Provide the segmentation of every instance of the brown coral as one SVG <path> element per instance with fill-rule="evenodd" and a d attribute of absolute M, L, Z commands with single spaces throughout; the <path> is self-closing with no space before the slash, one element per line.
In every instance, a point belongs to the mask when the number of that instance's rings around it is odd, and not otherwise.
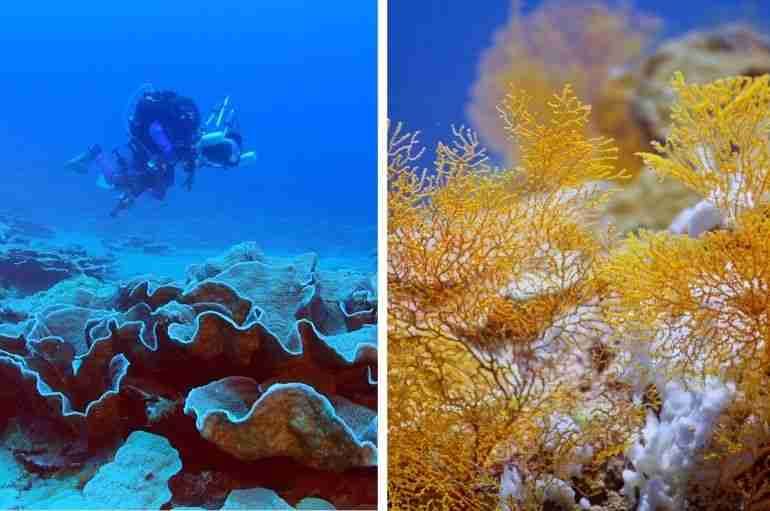
<path fill-rule="evenodd" d="M 29 316 L 13 317 L 0 336 L 1 425 L 12 424 L 33 432 L 39 423 L 50 424 L 65 447 L 44 452 L 26 439 L 19 448 L 3 444 L 16 458 L 40 471 L 88 471 L 96 456 L 110 455 L 122 436 L 141 428 L 167 437 L 178 450 L 185 467 L 179 477 L 186 481 L 209 469 L 226 475 L 219 491 L 262 485 L 278 489 L 293 503 L 308 495 L 320 495 L 343 507 L 372 506 L 376 499 L 377 334 L 373 290 L 362 273 L 351 271 L 316 271 L 314 253 L 285 263 L 273 257 L 264 261 L 240 260 L 259 252 L 245 245 L 194 274 L 187 285 L 152 277 L 134 279 L 119 286 L 115 295 L 81 305 L 30 306 Z M 205 418 L 207 440 L 236 435 L 241 445 L 210 443 L 195 429 L 195 418 L 183 414 L 185 398 L 189 404 L 202 389 L 214 387 L 236 374 L 248 381 L 257 399 L 265 389 L 261 402 L 234 391 L 228 404 L 196 407 Z M 225 495 L 217 497 L 183 484 L 173 483 L 174 505 L 222 504 Z M 240 429 L 225 421 L 211 425 L 211 418 L 238 400 L 255 408 Z M 79 487 L 66 497 L 82 498 Z M 82 485 L 92 474 L 77 476 Z M 266 427 L 275 435 L 254 439 L 265 434 Z M 281 446 L 274 441 L 279 436 L 285 441 Z"/>

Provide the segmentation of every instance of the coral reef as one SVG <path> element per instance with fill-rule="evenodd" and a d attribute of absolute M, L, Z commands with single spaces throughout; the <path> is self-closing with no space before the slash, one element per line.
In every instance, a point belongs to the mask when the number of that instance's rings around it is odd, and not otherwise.
<path fill-rule="evenodd" d="M 83 489 L 83 497 L 90 505 L 85 508 L 138 509 L 158 509 L 171 499 L 172 495 L 168 487 L 168 480 L 182 469 L 182 464 L 178 453 L 165 438 L 142 431 L 134 431 L 115 455 L 114 461 L 101 467 L 95 475 L 86 484 Z"/>
<path fill-rule="evenodd" d="M 260 488 L 246 490 L 234 490 L 229 496 L 225 504 L 221 509 L 262 509 L 269 510 L 314 509 L 318 510 L 329 509 L 336 509 L 324 500 L 310 497 L 303 499 L 297 503 L 296 507 L 291 506 L 272 491 Z"/>
<path fill-rule="evenodd" d="M 590 131 L 594 134 L 613 137 L 620 148 L 620 166 L 635 174 L 640 168 L 639 160 L 633 157 L 633 153 L 646 147 L 646 139 L 633 121 L 633 112 L 622 81 L 611 79 L 622 70 L 636 63 L 649 45 L 660 24 L 658 20 L 627 7 L 618 7 L 613 3 L 601 1 L 573 2 L 562 0 L 547 0 L 525 15 L 519 2 L 513 0 L 511 17 L 506 27 L 496 34 L 494 45 L 485 52 L 480 61 L 477 81 L 473 86 L 473 97 L 468 110 L 475 128 L 490 148 L 501 153 L 509 164 L 515 163 L 517 146 L 509 141 L 502 126 L 498 121 L 498 105 L 504 101 L 509 83 L 514 82 L 517 88 L 537 99 L 531 107 L 543 115 L 551 114 L 545 103 L 566 84 L 570 83 L 579 98 L 593 106 L 595 112 L 590 121 Z"/>
<path fill-rule="evenodd" d="M 199 281 L 214 277 L 221 273 L 226 269 L 237 263 L 255 261 L 262 262 L 266 262 L 266 256 L 255 242 L 245 242 L 232 247 L 225 253 L 221 255 L 207 260 L 201 264 L 194 264 L 188 267 L 187 272 L 188 282 Z"/>
<path fill-rule="evenodd" d="M 631 500 L 638 500 L 638 511 L 653 511 L 657 509 L 681 509 L 685 507 L 688 490 L 688 477 L 694 470 L 699 456 L 711 437 L 718 418 L 732 398 L 735 391 L 734 386 L 725 385 L 716 379 L 710 379 L 702 389 L 686 391 L 678 383 L 670 382 L 664 386 L 662 396 L 663 405 L 660 414 L 649 413 L 645 427 L 628 453 L 628 458 L 632 468 L 624 471 L 624 493 Z"/>
<path fill-rule="evenodd" d="M 616 80 L 633 112 L 632 122 L 645 133 L 645 139 L 663 141 L 669 133 L 671 125 L 671 108 L 675 98 L 675 93 L 670 84 L 676 71 L 682 72 L 690 82 L 704 84 L 721 78 L 735 76 L 757 76 L 770 72 L 770 40 L 748 27 L 740 25 L 728 25 L 707 31 L 695 31 L 662 42 L 655 51 Z M 624 233 L 642 227 L 650 229 L 662 229 L 667 227 L 682 209 L 693 206 L 699 196 L 676 179 L 656 179 L 650 171 L 644 171 L 639 179 L 627 184 L 624 190 L 613 197 L 608 207 L 608 214 Z"/>
<path fill-rule="evenodd" d="M 16 461 L 7 486 L 0 486 L 0 507 L 133 508 L 197 507 L 211 509 L 261 505 L 270 493 L 281 509 L 375 508 L 376 504 L 376 381 L 377 377 L 376 294 L 370 274 L 346 270 L 323 270 L 314 253 L 291 259 L 266 257 L 253 243 L 234 247 L 222 256 L 189 269 L 186 283 L 149 275 L 122 282 L 101 281 L 79 274 L 34 295 L 15 299 L 0 317 L 1 449 Z M 38 494 L 25 489 L 31 483 L 42 489 Z M 47 442 L 33 432 L 44 427 Z"/>
<path fill-rule="evenodd" d="M 11 243 L 17 243 L 24 244 L 29 242 L 30 238 L 35 239 L 49 239 L 55 237 L 55 231 L 48 227 L 6 212 L 0 214 L 0 243 L 4 244 Z"/>
<path fill-rule="evenodd" d="M 633 232 L 641 228 L 654 229 L 666 229 L 683 209 L 693 207 L 698 200 L 698 195 L 680 183 L 672 179 L 662 179 L 649 169 L 645 168 L 640 172 L 639 176 L 612 196 L 607 205 L 606 212 L 609 221 L 613 223 L 620 232 L 626 233 Z"/>
<path fill-rule="evenodd" d="M 580 99 L 592 105 L 591 132 L 612 138 L 618 149 L 618 166 L 627 169 L 634 179 L 623 182 L 623 189 L 608 201 L 606 214 L 621 232 L 631 232 L 640 228 L 665 229 L 682 209 L 694 206 L 699 197 L 676 179 L 657 179 L 634 153 L 649 150 L 649 140 L 663 141 L 669 133 L 674 92 L 669 84 L 675 71 L 683 72 L 691 83 L 705 83 L 731 76 L 757 76 L 770 72 L 770 40 L 747 25 L 731 24 L 708 30 L 697 30 L 658 42 L 653 39 L 659 29 L 660 21 L 624 5 L 598 1 L 572 2 L 549 0 L 524 15 L 518 1 L 512 2 L 512 15 L 507 25 L 496 35 L 494 44 L 482 55 L 468 110 L 470 118 L 487 146 L 503 155 L 507 166 L 518 162 L 517 145 L 509 142 L 502 124 L 498 122 L 498 105 L 504 101 L 509 82 L 536 99 L 534 109 L 548 115 L 547 101 L 569 82 Z"/>
<path fill-rule="evenodd" d="M 650 382 L 664 398 L 664 408 L 672 398 L 681 414 L 700 413 L 692 395 L 701 386 L 706 408 L 703 418 L 675 431 L 680 444 L 686 445 L 701 435 L 698 455 L 677 477 L 694 485 L 693 498 L 703 498 L 702 507 L 715 510 L 728 503 L 758 510 L 770 504 L 766 453 L 770 446 L 770 419 L 767 402 L 769 356 L 767 340 L 768 286 L 768 216 L 767 172 L 770 84 L 768 76 L 730 78 L 703 85 L 686 83 L 679 73 L 672 83 L 679 99 L 672 111 L 673 127 L 665 144 L 655 144 L 659 154 L 643 154 L 644 159 L 656 172 L 675 178 L 700 195 L 719 220 L 712 231 L 696 229 L 697 216 L 690 217 L 689 230 L 698 237 L 644 231 L 627 239 L 613 254 L 602 273 L 616 294 L 607 307 L 606 319 L 634 345 L 636 365 L 644 370 L 637 380 Z M 688 388 L 667 399 L 667 381 L 684 381 Z M 705 466 L 715 463 L 722 468 L 716 474 Z M 718 388 L 735 388 L 726 394 Z"/>
<path fill-rule="evenodd" d="M 489 165 L 474 133 L 456 129 L 454 145 L 439 145 L 435 169 L 430 173 L 417 167 L 420 152 L 416 137 L 395 127 L 391 133 L 389 168 L 388 338 L 389 342 L 389 503 L 396 509 L 492 509 L 498 506 L 500 473 L 514 474 L 528 483 L 506 495 L 512 509 L 557 499 L 592 497 L 599 467 L 616 452 L 637 419 L 633 409 L 611 393 L 594 391 L 584 380 L 600 380 L 606 372 L 601 353 L 606 351 L 596 305 L 603 292 L 594 279 L 596 265 L 611 238 L 592 225 L 607 194 L 592 182 L 620 176 L 614 167 L 617 154 L 607 141 L 590 135 L 589 110 L 567 86 L 551 98 L 549 116 L 530 114 L 527 95 L 514 94 L 500 107 L 507 131 L 519 142 L 520 166 L 497 171 Z M 575 491 L 555 491 L 579 475 L 585 474 Z"/>
<path fill-rule="evenodd" d="M 193 389 L 185 401 L 185 413 L 193 415 L 201 435 L 238 459 L 247 461 L 282 456 L 287 456 L 311 467 L 341 472 L 353 466 L 376 466 L 376 451 L 373 444 L 363 440 L 363 429 L 376 414 L 365 407 L 351 404 L 336 409 L 329 400 L 309 386 L 302 384 L 275 384 L 260 394 L 257 383 L 252 378 L 230 377 Z M 370 420 L 359 421 L 357 415 L 362 415 Z"/>
<path fill-rule="evenodd" d="M 394 509 L 499 509 L 686 510 L 767 509 L 770 505 L 770 434 L 768 318 L 770 299 L 770 208 L 767 176 L 770 129 L 770 77 L 734 77 L 703 84 L 688 83 L 678 72 L 669 86 L 676 93 L 668 138 L 640 157 L 652 171 L 679 183 L 699 200 L 664 231 L 642 229 L 620 237 L 596 222 L 609 189 L 593 182 L 614 175 L 615 154 L 606 141 L 589 137 L 588 111 L 567 88 L 548 103 L 553 112 L 540 121 L 515 89 L 500 106 L 503 128 L 518 141 L 519 167 L 492 169 L 474 133 L 457 130 L 453 145 L 439 145 L 435 170 L 422 170 L 417 136 L 392 129 L 388 161 L 389 252 L 389 500 Z"/>
<path fill-rule="evenodd" d="M 49 288 L 55 284 L 73 277 L 81 275 L 89 276 L 101 280 L 110 278 L 114 270 L 115 260 L 112 256 L 92 256 L 80 247 L 61 248 L 25 247 L 14 245 L 6 245 L 0 249 L 0 285 L 5 288 L 16 290 L 20 295 L 32 294 Z"/>
<path fill-rule="evenodd" d="M 770 40 L 749 27 L 740 25 L 726 25 L 712 30 L 696 31 L 662 42 L 651 55 L 645 58 L 633 72 L 638 75 L 631 80 L 634 85 L 631 102 L 635 118 L 644 130 L 646 138 L 653 140 L 663 140 L 669 135 L 671 123 L 670 115 L 675 96 L 669 84 L 675 72 L 683 73 L 690 83 L 705 84 L 721 78 L 736 76 L 759 76 L 770 72 Z"/>

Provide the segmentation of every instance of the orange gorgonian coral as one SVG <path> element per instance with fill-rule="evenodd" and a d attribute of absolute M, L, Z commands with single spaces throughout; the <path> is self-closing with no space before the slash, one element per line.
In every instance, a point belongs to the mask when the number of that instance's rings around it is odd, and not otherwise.
<path fill-rule="evenodd" d="M 741 77 L 720 80 L 704 85 L 686 84 L 682 73 L 676 73 L 671 85 L 680 98 L 671 113 L 672 124 L 671 133 L 665 144 L 652 143 L 659 154 L 642 153 L 644 161 L 659 175 L 673 177 L 711 202 L 721 211 L 729 225 L 734 225 L 741 212 L 755 207 L 766 201 L 770 185 L 770 148 L 767 143 L 770 132 L 770 94 L 769 77 L 765 75 L 757 78 Z"/>
<path fill-rule="evenodd" d="M 595 261 L 606 249 L 609 237 L 600 237 L 591 223 L 607 195 L 591 183 L 625 174 L 614 169 L 618 151 L 604 138 L 591 136 L 589 125 L 590 108 L 578 101 L 569 86 L 549 99 L 547 116 L 533 115 L 527 95 L 518 92 L 507 96 L 500 106 L 503 129 L 519 143 L 520 165 L 506 169 L 492 168 L 474 132 L 455 128 L 453 144 L 439 144 L 433 170 L 419 168 L 421 151 L 416 134 L 403 132 L 400 125 L 391 128 L 388 169 L 389 502 L 392 509 L 497 509 L 501 494 L 512 508 L 543 502 L 549 485 L 559 487 L 578 467 L 595 466 L 622 448 L 631 420 L 621 405 L 602 389 L 590 393 L 583 375 L 597 371 L 589 354 L 603 334 L 595 305 L 603 291 L 593 280 Z M 521 474 L 527 482 L 518 494 L 500 487 L 500 474 Z"/>
<path fill-rule="evenodd" d="M 636 61 L 657 31 L 659 23 L 653 18 L 639 14 L 629 7 L 615 7 L 602 1 L 547 0 L 527 15 L 522 14 L 519 2 L 512 1 L 512 15 L 507 27 L 498 34 L 495 45 L 486 52 L 481 61 L 477 82 L 473 88 L 473 98 L 468 108 L 470 117 L 484 140 L 493 149 L 504 155 L 509 162 L 516 161 L 516 147 L 510 144 L 498 120 L 497 107 L 505 96 L 507 85 L 512 82 L 538 100 L 535 106 L 547 115 L 549 111 L 545 106 L 551 94 L 556 93 L 568 82 L 572 85 L 578 97 L 594 106 L 594 112 L 590 126 L 594 133 L 612 137 L 619 148 L 620 165 L 635 173 L 640 167 L 640 161 L 632 155 L 646 147 L 646 142 L 633 120 L 623 84 L 612 79 L 614 73 Z"/>
<path fill-rule="evenodd" d="M 713 442 L 706 452 L 704 467 L 718 476 L 695 488 L 692 499 L 702 498 L 705 509 L 770 509 L 770 204 L 767 197 L 770 129 L 770 84 L 768 76 L 731 78 L 704 85 L 688 85 L 680 74 L 672 81 L 679 100 L 673 111 L 673 128 L 665 145 L 655 145 L 661 155 L 643 154 L 645 160 L 657 173 L 674 177 L 715 205 L 726 219 L 726 229 L 703 233 L 698 239 L 664 232 L 642 232 L 619 247 L 599 273 L 614 296 L 607 303 L 606 319 L 629 345 L 649 353 L 651 371 L 692 384 L 715 378 L 736 386 L 735 398 L 720 419 Z"/>

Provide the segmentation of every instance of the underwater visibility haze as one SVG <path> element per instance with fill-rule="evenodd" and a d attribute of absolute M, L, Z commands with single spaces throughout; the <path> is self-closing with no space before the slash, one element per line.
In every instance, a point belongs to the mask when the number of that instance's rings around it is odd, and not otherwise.
<path fill-rule="evenodd" d="M 412 2 L 405 0 L 388 1 L 388 117 L 419 129 L 426 147 L 431 147 L 451 134 L 450 124 L 475 126 L 466 111 L 472 96 L 472 85 L 478 77 L 481 57 L 484 51 L 497 43 L 498 32 L 503 31 L 517 5 L 525 15 L 536 10 L 545 3 L 541 0 L 494 0 L 472 8 L 462 2 L 431 0 Z M 761 24 L 770 19 L 770 5 L 754 0 L 721 0 L 704 3 L 689 0 L 670 2 L 655 0 L 637 0 L 630 3 L 635 11 L 653 15 L 663 20 L 659 36 L 668 37 L 701 27 L 713 26 L 730 21 L 749 21 Z M 622 0 L 599 3 L 623 7 Z M 573 4 L 579 9 L 591 3 L 578 0 Z"/>
<path fill-rule="evenodd" d="M 324 3 L 289 0 L 193 2 L 103 2 L 4 3 L 0 9 L 0 41 L 4 57 L 0 77 L 0 407 L 0 509 L 336 509 L 374 509 L 377 503 L 377 238 L 376 1 Z"/>
<path fill-rule="evenodd" d="M 6 49 L 0 88 L 5 101 L 0 127 L 2 209 L 77 235 L 116 236 L 142 234 L 183 246 L 185 239 L 217 248 L 246 239 L 258 239 L 265 248 L 371 255 L 376 246 L 376 9 L 369 2 L 332 10 L 297 1 L 235 2 L 149 2 L 113 3 L 48 1 L 29 6 L 22 3 L 3 5 L 0 42 Z M 204 115 L 228 94 L 237 108 L 245 147 L 257 151 L 256 166 L 225 173 L 211 168 L 198 173 L 192 192 L 174 186 L 163 203 L 143 197 L 131 212 L 115 220 L 108 218 L 116 195 L 95 187 L 96 175 L 81 176 L 61 171 L 63 162 L 98 142 L 105 150 L 126 142 L 126 109 L 132 95 L 145 82 L 191 97 Z"/>

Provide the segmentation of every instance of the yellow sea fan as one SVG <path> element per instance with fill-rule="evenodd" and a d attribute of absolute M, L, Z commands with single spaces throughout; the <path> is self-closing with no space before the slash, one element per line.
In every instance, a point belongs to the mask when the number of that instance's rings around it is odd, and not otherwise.
<path fill-rule="evenodd" d="M 508 95 L 498 108 L 503 122 L 504 129 L 519 147 L 519 164 L 532 183 L 534 190 L 554 191 L 578 187 L 588 182 L 610 179 L 621 179 L 629 176 L 624 170 L 618 171 L 616 167 L 618 149 L 613 144 L 611 140 L 604 137 L 592 137 L 588 129 L 591 107 L 581 102 L 575 95 L 570 85 L 565 85 L 561 92 L 554 95 L 547 104 L 550 114 L 546 119 L 539 119 L 530 113 L 530 100 L 524 91 Z"/>
<path fill-rule="evenodd" d="M 609 311 L 609 319 L 622 330 L 658 332 L 653 348 L 655 355 L 665 358 L 675 366 L 693 371 L 735 376 L 748 367 L 770 362 L 770 264 L 770 220 L 763 213 L 751 212 L 742 216 L 736 229 L 707 233 L 698 239 L 661 233 L 642 232 L 639 236 L 631 236 L 602 270 L 601 275 L 609 281 L 616 294 L 615 306 Z"/>
<path fill-rule="evenodd" d="M 621 420 L 622 428 L 614 429 L 606 419 L 586 422 L 603 426 L 554 436 L 547 426 L 568 413 L 605 413 L 605 418 L 630 417 L 618 407 L 598 406 L 609 401 L 597 393 L 583 403 L 580 354 L 596 333 L 594 306 L 600 289 L 593 278 L 595 260 L 606 248 L 606 239 L 599 237 L 590 220 L 604 194 L 589 184 L 594 180 L 614 175 L 614 150 L 606 140 L 592 136 L 588 129 L 590 109 L 579 101 L 567 86 L 548 103 L 549 117 L 531 115 L 527 98 L 512 93 L 500 110 L 524 157 L 518 167 L 497 169 L 490 165 L 475 133 L 455 128 L 453 143 L 438 145 L 434 168 L 426 171 L 418 166 L 420 149 L 415 136 L 393 130 L 389 167 L 388 278 L 389 398 L 389 500 L 393 509 L 494 509 L 498 506 L 500 472 L 492 468 L 507 457 L 523 464 L 531 477 L 546 477 L 558 466 L 566 465 L 573 449 L 590 439 L 599 461 L 616 450 L 632 420 Z"/>
<path fill-rule="evenodd" d="M 706 510 L 737 506 L 747 509 L 766 509 L 770 501 L 770 405 L 770 318 L 770 208 L 767 203 L 768 183 L 770 82 L 767 76 L 730 78 L 703 85 L 688 85 L 679 73 L 672 83 L 679 97 L 673 111 L 673 128 L 665 144 L 656 144 L 659 155 L 642 154 L 657 173 L 676 179 L 714 203 L 725 217 L 727 228 L 702 234 L 696 239 L 664 232 L 642 232 L 627 239 L 598 270 L 598 277 L 612 297 L 605 302 L 605 318 L 630 348 L 649 354 L 649 364 L 662 377 L 692 382 L 713 376 L 736 385 L 736 397 L 719 419 L 714 438 L 703 453 L 704 460 L 698 471 L 718 476 L 693 485 L 689 499 Z"/>
<path fill-rule="evenodd" d="M 673 177 L 711 202 L 720 209 L 729 225 L 733 225 L 742 212 L 766 203 L 770 184 L 770 147 L 767 142 L 770 131 L 770 79 L 767 75 L 755 78 L 747 77 L 728 78 L 703 85 L 687 84 L 682 73 L 676 73 L 671 85 L 680 99 L 673 107 L 671 117 L 673 124 L 670 135 L 664 144 L 653 144 L 659 154 L 640 153 L 646 163 L 659 175 Z"/>
<path fill-rule="evenodd" d="M 589 128 L 594 135 L 612 137 L 618 147 L 621 166 L 636 174 L 642 162 L 633 153 L 648 147 L 634 121 L 624 86 L 612 76 L 638 59 L 658 29 L 660 21 L 638 13 L 628 6 L 621 7 L 602 1 L 548 0 L 524 16 L 519 1 L 511 2 L 511 17 L 506 27 L 497 35 L 495 44 L 482 58 L 468 111 L 475 127 L 489 146 L 504 155 L 509 164 L 518 160 L 517 147 L 511 144 L 497 118 L 497 106 L 504 100 L 509 84 L 513 83 L 535 99 L 531 110 L 541 115 L 552 115 L 547 103 L 552 94 L 560 92 L 566 83 L 572 84 L 577 96 L 594 106 L 595 112 Z"/>

